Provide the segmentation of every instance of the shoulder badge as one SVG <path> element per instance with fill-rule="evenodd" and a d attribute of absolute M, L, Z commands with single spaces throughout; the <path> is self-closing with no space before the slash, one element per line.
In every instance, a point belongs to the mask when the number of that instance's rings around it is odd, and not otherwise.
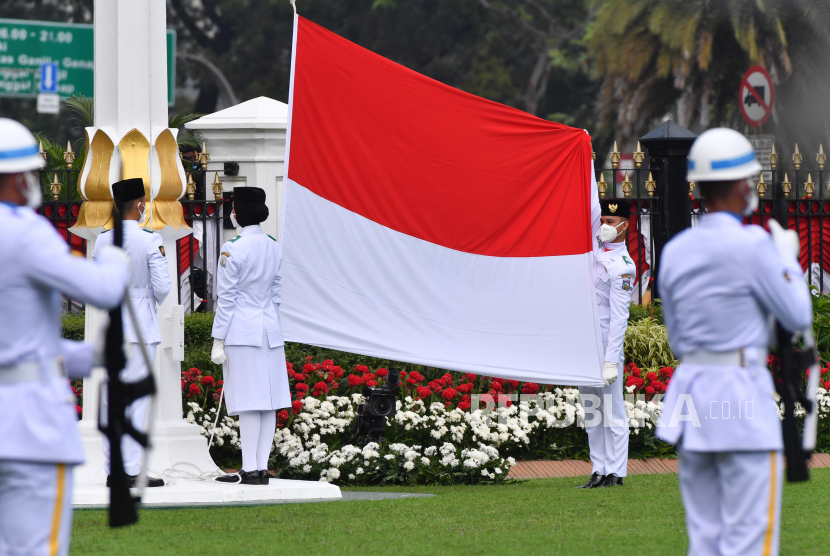
<path fill-rule="evenodd" d="M 626 264 L 633 266 L 634 266 L 632 261 L 625 255 L 623 255 L 622 258 Z"/>
<path fill-rule="evenodd" d="M 234 238 L 230 240 L 228 240 L 232 243 L 238 240 L 241 236 L 239 235 Z"/>
<path fill-rule="evenodd" d="M 163 246 L 159 246 L 158 248 L 160 252 L 163 257 L 166 257 L 166 254 Z"/>
<path fill-rule="evenodd" d="M 625 291 L 630 291 L 631 289 L 631 284 L 632 276 L 628 275 L 623 275 L 621 276 L 622 280 L 622 290 Z"/>
<path fill-rule="evenodd" d="M 277 241 L 276 238 L 272 237 L 274 236 L 268 235 L 268 237 L 272 239 L 272 240 L 276 242 Z"/>
<path fill-rule="evenodd" d="M 230 255 L 225 252 L 222 252 L 219 262 L 219 265 L 224 268 L 225 268 L 227 263 L 227 259 Z"/>

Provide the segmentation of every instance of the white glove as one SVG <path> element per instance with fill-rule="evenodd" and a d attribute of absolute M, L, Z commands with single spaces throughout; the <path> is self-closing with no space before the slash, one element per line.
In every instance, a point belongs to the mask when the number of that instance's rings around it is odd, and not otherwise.
<path fill-rule="evenodd" d="M 800 241 L 797 232 L 793 230 L 784 230 L 776 220 L 770 219 L 768 223 L 773 242 L 782 258 L 786 263 L 794 260 L 790 257 L 794 255 L 796 261 L 800 253 Z"/>
<path fill-rule="evenodd" d="M 618 369 L 616 363 L 608 362 L 604 362 L 602 373 L 602 378 L 605 386 L 609 386 L 611 384 L 617 379 L 618 375 Z"/>
<path fill-rule="evenodd" d="M 215 337 L 211 353 L 211 360 L 214 364 L 221 365 L 227 360 L 224 348 L 224 340 L 216 338 Z"/>

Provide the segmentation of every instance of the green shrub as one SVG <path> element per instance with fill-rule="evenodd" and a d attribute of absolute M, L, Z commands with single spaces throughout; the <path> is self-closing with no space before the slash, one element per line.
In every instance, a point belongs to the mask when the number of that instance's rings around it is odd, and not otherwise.
<path fill-rule="evenodd" d="M 78 341 L 84 341 L 85 315 L 83 311 L 76 315 L 69 313 L 64 314 L 62 318 L 62 336 L 67 339 Z"/>
<path fill-rule="evenodd" d="M 680 363 L 674 356 L 668 341 L 666 326 L 657 323 L 648 318 L 629 323 L 626 333 L 624 349 L 626 362 L 634 362 L 644 370 L 652 370 L 664 367 L 675 367 Z"/>
<path fill-rule="evenodd" d="M 645 306 L 631 303 L 629 310 L 629 323 L 637 322 L 644 319 L 650 319 L 659 324 L 663 324 L 662 306 L 659 300 L 657 300 Z"/>
<path fill-rule="evenodd" d="M 185 316 L 184 334 L 185 344 L 185 355 L 182 364 L 182 371 L 195 367 L 208 374 L 221 377 L 221 366 L 213 364 L 210 357 L 213 341 L 211 334 L 213 323 L 213 313 L 200 313 L 196 312 Z"/>

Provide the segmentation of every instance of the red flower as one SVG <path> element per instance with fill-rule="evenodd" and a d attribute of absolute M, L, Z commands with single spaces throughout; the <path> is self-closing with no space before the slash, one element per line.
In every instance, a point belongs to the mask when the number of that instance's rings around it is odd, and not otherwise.
<path fill-rule="evenodd" d="M 631 375 L 626 380 L 626 386 L 628 387 L 633 385 L 638 390 L 642 388 L 645 384 L 645 380 L 639 377 Z"/>
<path fill-rule="evenodd" d="M 503 384 L 502 382 L 498 382 L 494 380 L 491 385 L 491 390 L 497 393 L 499 393 L 503 392 Z"/>
<path fill-rule="evenodd" d="M 645 388 L 646 393 L 650 395 L 656 394 L 655 393 L 655 388 L 651 386 L 649 386 Z"/>
<path fill-rule="evenodd" d="M 411 378 L 407 378 L 406 380 L 407 384 L 411 386 L 417 384 L 417 383 L 418 382 Z"/>
<path fill-rule="evenodd" d="M 377 381 L 373 380 L 367 380 L 369 381 L 365 381 L 365 384 L 370 387 L 374 387 L 378 385 Z"/>
<path fill-rule="evenodd" d="M 189 374 L 190 372 L 191 376 L 195 375 L 196 376 L 200 376 L 201 374 L 200 370 L 199 369 L 194 367 L 189 369 Z"/>
<path fill-rule="evenodd" d="M 296 414 L 302 411 L 303 405 L 302 401 L 298 400 L 296 400 L 292 402 L 292 409 L 295 414 Z"/>
<path fill-rule="evenodd" d="M 471 373 L 465 373 L 464 377 L 469 381 L 472 382 L 474 382 L 476 378 L 476 375 Z"/>
<path fill-rule="evenodd" d="M 191 380 L 191 376 L 189 372 L 184 371 L 184 372 L 181 373 L 182 380 L 185 381 L 189 381 Z"/>
<path fill-rule="evenodd" d="M 641 377 L 641 370 L 638 368 L 632 363 L 630 370 L 630 374 L 633 376 L 637 377 Z"/>
<path fill-rule="evenodd" d="M 306 356 L 305 361 L 307 362 L 311 362 L 313 358 L 311 357 L 313 356 Z"/>
<path fill-rule="evenodd" d="M 336 377 L 334 373 L 330 371 L 329 371 L 325 378 L 326 382 L 330 383 L 334 383 L 336 379 Z"/>
<path fill-rule="evenodd" d="M 314 392 L 315 394 L 322 393 L 326 393 L 329 391 L 329 387 L 325 382 L 319 381 L 321 382 L 317 382 L 314 386 Z"/>
<path fill-rule="evenodd" d="M 307 377 L 304 375 L 300 373 L 295 373 L 294 378 L 295 381 L 299 382 L 303 382 L 305 381 Z"/>
<path fill-rule="evenodd" d="M 452 384 L 453 380 L 452 374 L 446 373 L 441 377 L 444 382 L 448 384 Z"/>
<path fill-rule="evenodd" d="M 466 394 L 460 398 L 460 402 L 462 403 L 466 402 L 469 403 L 471 402 L 471 398 L 470 395 L 466 395 Z"/>
<path fill-rule="evenodd" d="M 332 366 L 330 370 L 337 378 L 338 379 L 342 378 L 344 374 L 344 372 L 342 368 L 338 366 Z"/>
<path fill-rule="evenodd" d="M 75 407 L 76 411 L 79 416 L 82 415 L 82 408 L 81 406 L 76 404 Z"/>
<path fill-rule="evenodd" d="M 769 354 L 767 358 L 767 363 L 770 368 L 774 371 L 780 370 L 781 366 L 781 359 L 775 355 Z"/>
<path fill-rule="evenodd" d="M 519 386 L 520 382 L 515 380 L 508 380 L 504 383 L 508 386 L 507 387 L 510 392 L 515 391 L 515 389 Z"/>
<path fill-rule="evenodd" d="M 300 383 L 295 385 L 295 390 L 299 392 L 306 392 L 309 390 L 309 386 L 303 383 Z"/>
<path fill-rule="evenodd" d="M 183 379 L 181 382 L 181 387 L 182 391 L 184 391 L 186 384 L 186 383 Z"/>
<path fill-rule="evenodd" d="M 217 383 L 218 386 L 222 386 L 224 384 L 224 380 L 219 380 Z"/>
<path fill-rule="evenodd" d="M 316 364 L 312 364 L 308 363 L 310 364 L 305 364 L 303 367 L 303 374 L 309 375 L 315 371 L 316 369 Z"/>
<path fill-rule="evenodd" d="M 277 417 L 279 422 L 286 422 L 289 416 L 287 410 L 283 409 L 277 413 Z"/>
<path fill-rule="evenodd" d="M 649 382 L 653 382 L 659 379 L 657 373 L 653 372 L 648 372 L 645 377 Z"/>
<path fill-rule="evenodd" d="M 512 406 L 512 402 L 507 395 L 499 394 L 498 398 L 498 402 L 497 402 L 499 406 L 511 407 Z"/>
<path fill-rule="evenodd" d="M 357 372 L 364 373 L 364 374 L 369 372 L 370 371 L 368 366 L 364 365 L 358 365 L 353 369 Z"/>
<path fill-rule="evenodd" d="M 209 375 L 204 375 L 200 380 L 201 384 L 207 387 L 209 386 L 211 387 L 215 386 L 215 381 L 214 377 Z"/>
<path fill-rule="evenodd" d="M 459 403 L 457 407 L 461 410 L 464 411 L 468 410 L 471 406 L 469 402 L 465 402 L 463 401 Z"/>
<path fill-rule="evenodd" d="M 829 372 L 830 372 L 830 368 L 822 368 L 821 371 L 821 375 L 823 376 Z"/>
<path fill-rule="evenodd" d="M 348 376 L 348 383 L 350 388 L 354 388 L 355 387 L 363 384 L 364 382 L 363 378 L 359 376 L 352 374 Z"/>
<path fill-rule="evenodd" d="M 659 376 L 665 379 L 669 379 L 673 376 L 674 370 L 672 367 L 664 367 L 659 370 Z"/>
<path fill-rule="evenodd" d="M 824 389 L 830 391 L 830 381 L 825 381 L 823 384 Z"/>
<path fill-rule="evenodd" d="M 408 375 L 409 377 L 408 381 L 410 378 L 416 382 L 421 382 L 424 380 L 424 376 L 417 371 L 413 371 Z"/>
<path fill-rule="evenodd" d="M 428 386 L 432 391 L 433 392 L 437 394 L 441 392 L 443 389 L 442 383 L 436 380 L 434 380 L 430 382 L 429 381 Z"/>
<path fill-rule="evenodd" d="M 659 381 L 655 381 L 651 383 L 651 386 L 656 392 L 660 393 L 665 392 L 666 388 L 666 386 L 663 382 Z"/>
<path fill-rule="evenodd" d="M 366 373 L 368 374 L 364 374 L 362 378 L 363 378 L 364 382 L 372 381 L 376 378 L 374 374 L 370 373 Z"/>
<path fill-rule="evenodd" d="M 523 386 L 522 391 L 523 394 L 533 395 L 538 393 L 540 388 L 538 384 L 530 382 L 526 382 Z"/>
<path fill-rule="evenodd" d="M 418 397 L 422 399 L 428 397 L 433 393 L 431 389 L 427 387 L 418 387 L 417 389 L 417 393 Z"/>
<path fill-rule="evenodd" d="M 464 394 L 468 394 L 472 391 L 473 387 L 473 383 L 462 383 L 464 384 L 459 384 L 456 388 L 460 393 Z"/>
<path fill-rule="evenodd" d="M 446 388 L 442 393 L 442 397 L 446 400 L 451 400 L 458 396 L 458 391 L 453 388 Z"/>
<path fill-rule="evenodd" d="M 200 393 L 201 391 L 199 385 L 195 383 L 191 383 L 189 387 L 189 393 L 192 395 L 196 395 Z"/>
<path fill-rule="evenodd" d="M 375 372 L 374 374 L 378 377 L 383 377 L 387 376 L 389 372 L 387 369 L 383 368 L 378 368 Z"/>

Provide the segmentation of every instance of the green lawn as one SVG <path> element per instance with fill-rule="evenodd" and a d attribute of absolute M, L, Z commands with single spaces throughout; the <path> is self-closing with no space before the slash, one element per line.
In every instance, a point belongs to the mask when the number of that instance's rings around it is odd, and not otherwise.
<path fill-rule="evenodd" d="M 394 500 L 339 502 L 207 509 L 143 510 L 139 525 L 119 530 L 107 529 L 105 511 L 76 511 L 72 554 L 189 555 L 228 555 L 290 554 L 294 555 L 385 554 L 405 555 L 492 554 L 504 555 L 597 554 L 608 555 L 685 554 L 686 544 L 683 513 L 675 475 L 630 476 L 625 487 L 584 491 L 572 488 L 580 479 L 536 480 L 508 486 L 383 488 L 378 490 L 436 493 L 437 497 Z M 815 470 L 810 483 L 785 486 L 781 555 L 830 554 L 830 503 L 830 469 Z"/>

